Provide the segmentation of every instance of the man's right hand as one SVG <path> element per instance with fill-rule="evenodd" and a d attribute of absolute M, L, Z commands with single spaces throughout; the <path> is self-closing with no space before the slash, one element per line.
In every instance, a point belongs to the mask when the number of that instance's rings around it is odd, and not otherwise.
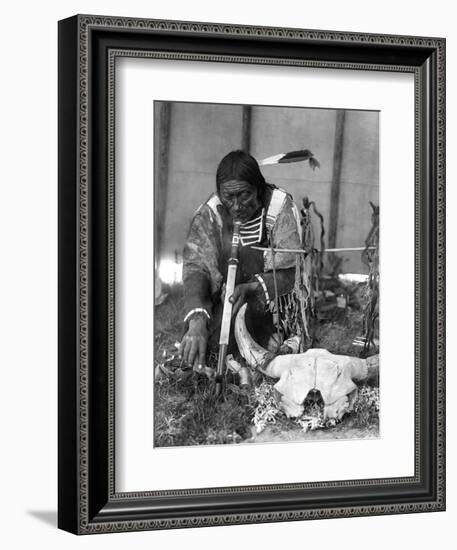
<path fill-rule="evenodd" d="M 194 367 L 194 370 L 203 371 L 203 369 L 206 364 L 206 353 L 208 337 L 207 320 L 199 316 L 198 316 L 189 320 L 189 327 L 180 344 L 179 352 L 184 362 Z"/>

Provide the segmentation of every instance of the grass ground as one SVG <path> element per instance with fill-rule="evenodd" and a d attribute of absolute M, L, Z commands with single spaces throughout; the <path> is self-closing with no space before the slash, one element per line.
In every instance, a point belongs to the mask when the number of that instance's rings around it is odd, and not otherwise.
<path fill-rule="evenodd" d="M 183 332 L 182 313 L 182 291 L 179 286 L 168 290 L 168 296 L 164 303 L 156 307 L 155 344 L 155 393 L 154 446 L 172 446 L 253 442 L 299 441 L 306 439 L 330 439 L 373 438 L 379 435 L 379 398 L 378 389 L 366 385 L 361 388 L 353 411 L 336 425 L 320 427 L 316 420 L 322 412 L 318 404 L 311 403 L 305 407 L 305 415 L 296 420 L 287 418 L 274 404 L 273 381 L 258 373 L 251 388 L 239 388 L 236 375 L 226 372 L 224 397 L 216 399 L 213 386 L 205 375 L 198 374 L 180 363 L 175 344 L 180 341 Z M 349 307 L 345 310 L 337 310 L 333 318 L 316 326 L 316 347 L 327 348 L 331 353 L 358 355 L 359 349 L 352 346 L 353 338 L 361 334 L 361 310 Z M 215 366 L 218 357 L 214 354 L 208 358 L 208 366 Z"/>

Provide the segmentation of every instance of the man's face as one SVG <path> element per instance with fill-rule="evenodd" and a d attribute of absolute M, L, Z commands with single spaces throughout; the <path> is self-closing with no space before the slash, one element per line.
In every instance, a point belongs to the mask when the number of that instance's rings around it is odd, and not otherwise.
<path fill-rule="evenodd" d="M 256 187 L 245 181 L 237 180 L 231 180 L 220 185 L 219 194 L 221 201 L 230 214 L 233 220 L 238 220 L 244 223 L 248 221 L 260 206 L 260 202 L 258 198 Z"/>

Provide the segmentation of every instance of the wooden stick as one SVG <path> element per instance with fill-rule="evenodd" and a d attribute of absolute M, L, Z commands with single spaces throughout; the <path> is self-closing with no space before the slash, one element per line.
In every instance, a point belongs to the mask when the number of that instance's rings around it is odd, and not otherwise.
<path fill-rule="evenodd" d="M 216 384 L 216 396 L 220 395 L 222 391 L 223 373 L 225 365 L 228 348 L 231 324 L 232 311 L 233 305 L 230 300 L 234 291 L 238 264 L 239 244 L 240 240 L 239 237 L 241 222 L 235 220 L 234 224 L 230 257 L 228 262 L 226 286 L 220 332 L 219 343 L 219 353 L 215 380 Z"/>
<path fill-rule="evenodd" d="M 264 251 L 268 250 L 277 253 L 296 253 L 307 254 L 311 251 L 302 249 L 286 249 L 272 248 L 274 249 L 262 247 L 253 246 L 250 248 L 257 250 Z M 342 252 L 361 251 L 368 250 L 377 248 L 374 246 L 367 247 L 362 247 L 340 248 L 331 248 L 325 249 L 321 251 L 317 250 L 318 253 L 327 252 L 331 253 L 336 252 Z"/>

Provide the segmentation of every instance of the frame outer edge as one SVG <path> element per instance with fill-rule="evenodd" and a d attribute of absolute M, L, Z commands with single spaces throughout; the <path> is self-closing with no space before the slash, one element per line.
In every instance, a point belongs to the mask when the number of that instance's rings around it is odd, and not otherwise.
<path fill-rule="evenodd" d="M 437 324 L 436 328 L 437 334 L 437 427 L 437 507 L 440 511 L 446 509 L 446 395 L 446 368 L 445 364 L 446 350 L 445 329 L 446 309 L 446 256 L 445 252 L 446 240 L 446 211 L 445 207 L 446 197 L 446 39 L 440 39 L 437 46 L 437 149 L 436 153 L 437 163 L 437 204 L 436 209 L 437 231 L 436 235 L 437 263 Z"/>
<path fill-rule="evenodd" d="M 78 349 L 76 336 L 78 321 L 77 278 L 78 274 L 77 257 L 77 175 L 77 58 L 76 54 L 77 34 L 77 17 L 72 17 L 58 23 L 58 67 L 59 71 L 58 86 L 58 132 L 59 136 L 58 157 L 58 202 L 59 206 L 58 225 L 58 326 L 59 333 L 58 344 L 58 385 L 59 389 L 58 406 L 58 527 L 73 533 L 78 533 L 78 497 L 77 486 L 79 477 L 78 464 L 79 451 L 77 439 L 79 431 L 76 423 L 78 402 L 77 391 Z"/>
<path fill-rule="evenodd" d="M 294 40 L 314 40 L 360 44 L 369 44 L 411 46 L 437 48 L 443 42 L 443 38 L 435 37 L 413 36 L 358 32 L 278 27 L 245 25 L 230 23 L 198 22 L 178 20 L 166 20 L 80 14 L 81 28 L 90 26 L 114 29 L 154 31 L 164 33 L 179 33 L 229 36 L 236 37 L 245 36 L 268 39 L 276 38 Z"/>
<path fill-rule="evenodd" d="M 369 515 L 444 510 L 444 301 L 444 81 L 444 39 L 397 36 L 295 29 L 285 29 L 251 26 L 152 20 L 80 15 L 77 19 L 78 33 L 77 39 L 78 49 L 78 129 L 79 151 L 78 166 L 79 252 L 78 256 L 79 268 L 79 355 L 80 361 L 78 374 L 79 424 L 79 474 L 78 479 L 79 533 L 141 530 L 281 521 Z M 253 513 L 225 516 L 198 517 L 175 520 L 156 520 L 91 523 L 88 517 L 87 423 L 88 419 L 87 387 L 88 331 L 87 321 L 88 311 L 88 270 L 87 266 L 88 250 L 88 194 L 87 190 L 88 160 L 87 141 L 88 133 L 87 118 L 88 102 L 87 91 L 89 27 L 128 29 L 141 29 L 160 32 L 216 34 L 297 40 L 312 40 L 380 44 L 423 47 L 438 50 L 438 107 L 435 122 L 438 127 L 437 148 L 438 152 L 437 223 L 437 298 L 438 323 L 437 327 L 438 353 L 436 359 L 438 363 L 437 435 L 438 439 L 437 456 L 438 472 L 437 501 L 421 503 L 379 506 L 359 506 L 351 508 L 321 509 L 291 512 Z"/>
<path fill-rule="evenodd" d="M 89 439 L 88 423 L 89 419 L 89 410 L 88 406 L 89 392 L 88 384 L 89 376 L 88 368 L 89 354 L 89 264 L 89 191 L 88 187 L 89 173 L 89 150 L 90 128 L 88 123 L 90 107 L 88 82 L 89 74 L 89 37 L 88 28 L 83 23 L 83 17 L 77 15 L 78 31 L 77 41 L 78 93 L 78 123 L 77 128 L 79 149 L 77 161 L 78 181 L 77 185 L 79 216 L 77 221 L 79 229 L 78 254 L 78 281 L 79 321 L 78 329 L 79 343 L 79 356 L 78 389 L 79 408 L 77 420 L 79 428 L 79 483 L 78 487 L 79 495 L 78 501 L 79 507 L 79 534 L 85 533 L 89 522 L 89 504 L 88 500 L 89 486 L 89 473 L 88 469 L 89 453 L 88 443 Z"/>

